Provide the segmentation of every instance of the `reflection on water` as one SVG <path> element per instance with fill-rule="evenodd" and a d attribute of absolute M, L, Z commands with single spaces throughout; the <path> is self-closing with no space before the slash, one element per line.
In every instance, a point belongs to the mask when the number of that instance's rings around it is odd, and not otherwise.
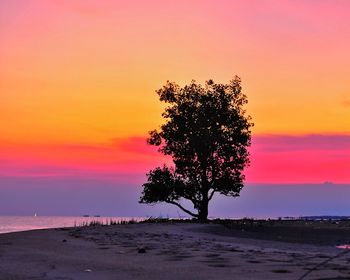
<path fill-rule="evenodd" d="M 67 227 L 80 226 L 89 222 L 94 221 L 100 222 L 104 224 L 109 223 L 111 221 L 115 222 L 135 220 L 142 220 L 142 218 L 122 217 L 81 217 L 77 216 L 73 217 L 47 216 L 0 216 L 0 233 L 23 231 L 29 230 L 50 228 Z"/>

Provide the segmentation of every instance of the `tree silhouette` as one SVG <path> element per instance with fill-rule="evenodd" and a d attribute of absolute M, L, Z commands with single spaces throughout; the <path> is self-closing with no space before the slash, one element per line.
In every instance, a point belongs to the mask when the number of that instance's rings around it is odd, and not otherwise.
<path fill-rule="evenodd" d="M 188 85 L 181 87 L 175 83 L 169 82 L 157 91 L 160 101 L 168 104 L 162 115 L 166 120 L 159 131 L 155 130 L 151 131 L 147 144 L 159 146 L 159 152 L 172 157 L 174 165 L 158 167 L 147 174 L 148 180 L 143 186 L 143 191 L 139 202 L 151 204 L 164 202 L 176 205 L 186 213 L 203 221 L 207 220 L 208 214 L 208 205 L 215 193 L 234 197 L 239 196 L 245 177 L 243 173 L 244 168 L 249 165 L 249 153 L 247 149 L 251 142 L 251 133 L 250 129 L 253 125 L 250 116 L 246 116 L 243 106 L 248 102 L 246 95 L 241 92 L 241 79 L 237 76 L 227 84 L 214 83 L 213 80 L 207 80 L 204 86 L 193 81 Z M 192 212 L 181 205 L 181 199 L 186 199 L 192 202 L 197 213 Z"/>

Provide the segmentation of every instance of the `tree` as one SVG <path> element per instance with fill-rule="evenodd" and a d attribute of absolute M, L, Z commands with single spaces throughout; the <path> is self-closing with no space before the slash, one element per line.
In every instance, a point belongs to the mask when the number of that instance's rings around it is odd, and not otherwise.
<path fill-rule="evenodd" d="M 173 165 L 158 167 L 150 171 L 147 175 L 147 183 L 143 184 L 143 191 L 139 202 L 151 204 L 163 202 L 175 205 L 191 216 L 203 221 L 207 220 L 208 214 L 208 206 L 215 193 L 234 197 L 239 196 L 245 177 L 243 173 L 244 168 L 249 165 L 249 153 L 247 149 L 251 142 L 251 133 L 250 129 L 253 125 L 250 116 L 246 116 L 244 105 L 248 102 L 246 95 L 241 92 L 241 79 L 237 76 L 227 84 L 214 83 L 213 80 L 208 80 L 203 87 L 194 81 L 183 87 L 169 81 L 160 89 L 156 91 L 159 96 L 160 101 L 167 105 L 162 115 L 165 119 L 165 123 L 160 127 L 160 131 L 154 130 L 149 132 L 150 136 L 146 143 L 159 147 L 159 152 L 172 157 Z M 186 199 L 192 202 L 197 214 L 185 208 L 181 203 L 182 199 Z"/>

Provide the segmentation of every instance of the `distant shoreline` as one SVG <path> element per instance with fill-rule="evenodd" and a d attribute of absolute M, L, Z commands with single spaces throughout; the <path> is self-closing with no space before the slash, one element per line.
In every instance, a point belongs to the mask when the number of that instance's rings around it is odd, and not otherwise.
<path fill-rule="evenodd" d="M 64 227 L 69 227 L 80 226 L 88 224 L 92 222 L 100 222 L 105 224 L 107 223 L 111 224 L 112 223 L 122 222 L 133 220 L 138 221 L 146 218 L 138 217 L 113 217 L 103 216 L 98 217 L 68 216 L 42 216 L 38 215 L 36 216 L 0 216 L 0 234 L 10 232 L 18 232 L 39 229 L 59 228 Z"/>
<path fill-rule="evenodd" d="M 176 222 L 192 222 L 192 218 L 184 218 L 180 219 L 176 218 L 166 218 L 144 217 L 116 217 L 100 216 L 96 215 L 92 216 L 88 215 L 82 215 L 78 216 L 0 216 L 0 234 L 11 232 L 17 232 L 40 229 L 44 229 L 68 227 L 95 225 L 109 225 L 140 222 L 157 222 L 161 221 Z M 238 223 L 252 221 L 263 224 L 268 220 L 270 225 L 272 222 L 285 222 L 294 221 L 294 223 L 306 221 L 313 222 L 320 222 L 324 223 L 331 222 L 350 222 L 350 216 L 321 215 L 323 216 L 312 216 L 290 217 L 266 218 L 240 218 L 232 219 L 222 218 L 224 219 L 211 218 L 208 222 L 226 224 L 232 223 Z"/>

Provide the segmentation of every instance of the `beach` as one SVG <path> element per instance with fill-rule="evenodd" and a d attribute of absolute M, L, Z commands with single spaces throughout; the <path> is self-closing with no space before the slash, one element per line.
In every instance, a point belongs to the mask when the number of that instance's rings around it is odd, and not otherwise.
<path fill-rule="evenodd" d="M 291 222 L 281 225 L 243 221 L 226 226 L 219 224 L 202 224 L 186 222 L 139 223 L 120 225 L 82 227 L 38 230 L 0 234 L 0 279 L 127 279 L 294 279 L 350 279 L 350 255 L 347 250 L 336 248 L 340 243 L 347 242 L 350 237 L 350 228 L 348 224 L 326 223 L 315 224 Z"/>

